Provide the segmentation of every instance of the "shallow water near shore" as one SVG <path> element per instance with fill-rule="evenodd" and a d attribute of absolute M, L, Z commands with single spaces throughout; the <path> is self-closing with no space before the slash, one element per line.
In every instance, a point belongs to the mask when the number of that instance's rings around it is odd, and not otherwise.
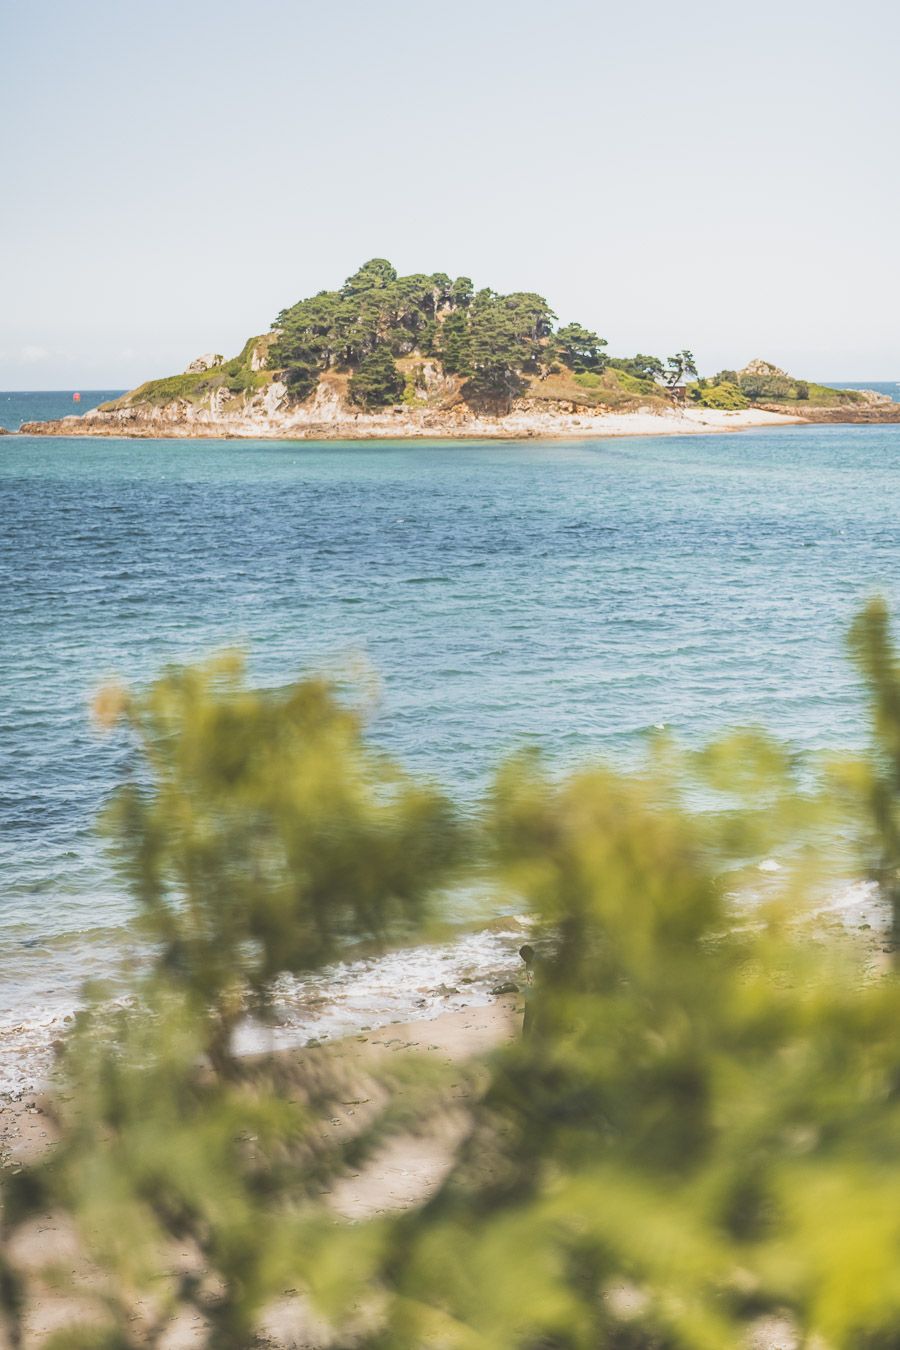
<path fill-rule="evenodd" d="M 124 746 L 95 736 L 86 713 L 91 691 L 107 676 L 143 682 L 166 661 L 190 660 L 227 645 L 246 649 L 253 679 L 276 684 L 311 670 L 331 671 L 373 698 L 372 737 L 414 771 L 436 777 L 467 805 L 475 803 L 500 755 L 533 740 L 560 766 L 604 754 L 628 763 L 651 728 L 665 725 L 694 743 L 734 724 L 762 723 L 804 751 L 860 743 L 865 731 L 854 676 L 843 656 L 843 633 L 859 604 L 875 591 L 900 600 L 900 426 L 825 426 L 717 436 L 516 444 L 372 444 L 0 439 L 0 611 L 0 1087 L 22 1082 L 75 1006 L 82 979 L 107 974 L 128 946 L 130 908 L 105 860 L 92 822 L 126 767 Z M 443 998 L 487 997 L 486 989 L 460 985 L 458 995 L 434 993 L 513 959 L 517 935 L 511 927 L 451 962 L 441 947 L 403 1005 L 384 968 L 367 966 L 355 1008 L 348 966 L 329 975 L 346 993 L 334 1001 L 333 1031 L 376 1021 L 381 987 L 384 1020 L 432 1013 Z M 317 987 L 294 992 L 286 1020 L 296 1034 L 315 1034 L 312 999 L 323 1027 L 328 994 Z"/>

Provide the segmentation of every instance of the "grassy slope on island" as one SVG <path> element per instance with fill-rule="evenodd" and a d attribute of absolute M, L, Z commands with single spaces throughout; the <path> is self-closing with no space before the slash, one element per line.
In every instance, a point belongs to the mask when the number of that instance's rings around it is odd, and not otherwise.
<path fill-rule="evenodd" d="M 688 387 L 688 396 L 703 407 L 746 408 L 752 406 L 786 408 L 802 413 L 804 409 L 863 408 L 871 402 L 871 396 L 863 391 L 843 390 L 796 378 L 769 362 L 756 359 L 739 371 L 724 369 L 709 379 L 698 379 Z"/>
<path fill-rule="evenodd" d="M 131 407 L 142 404 L 162 406 L 176 399 L 183 399 L 192 402 L 201 402 L 222 388 L 235 397 L 254 393 L 271 383 L 272 374 L 263 368 L 253 369 L 253 354 L 262 348 L 263 354 L 272 337 L 250 337 L 237 357 L 202 371 L 191 371 L 146 382 L 117 399 L 100 407 L 102 411 Z"/>

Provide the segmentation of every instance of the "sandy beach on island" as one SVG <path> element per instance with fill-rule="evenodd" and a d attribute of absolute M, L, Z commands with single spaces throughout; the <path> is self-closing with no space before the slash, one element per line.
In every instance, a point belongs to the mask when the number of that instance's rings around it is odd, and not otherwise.
<path fill-rule="evenodd" d="M 264 416 L 257 411 L 233 412 L 178 403 L 149 411 L 143 407 L 91 412 L 54 421 L 23 423 L 20 435 L 89 436 L 152 439 L 340 440 L 477 440 L 566 439 L 709 434 L 807 423 L 807 418 L 756 408 L 730 411 L 691 407 L 672 407 L 660 412 L 648 410 L 623 413 L 557 410 L 538 406 L 516 407 L 502 417 L 450 411 L 418 410 L 347 414 L 346 409 L 329 406 L 297 407 L 287 411 L 275 410 Z"/>
<path fill-rule="evenodd" d="M 419 1206 L 434 1194 L 450 1166 L 454 1152 L 466 1132 L 477 1077 L 468 1072 L 450 1086 L 452 1104 L 445 1099 L 435 1113 L 421 1120 L 416 1129 L 393 1136 L 359 1172 L 346 1174 L 323 1198 L 336 1215 L 355 1222 Z M 327 1056 L 350 1075 L 358 1073 L 361 1079 L 391 1056 L 407 1052 L 432 1055 L 447 1065 L 474 1068 L 478 1059 L 518 1034 L 521 1023 L 521 996 L 500 994 L 488 1005 L 452 1010 L 429 1020 L 389 1025 L 337 1040 L 324 1049 L 279 1051 L 279 1055 L 298 1060 L 311 1053 Z M 90 1295 L 65 1290 L 39 1272 L 55 1264 L 67 1280 L 87 1291 L 96 1286 L 98 1276 L 85 1258 L 71 1224 L 63 1215 L 48 1213 L 24 1226 L 11 1242 L 11 1257 L 30 1285 L 23 1350 L 37 1350 L 50 1334 L 79 1320 L 96 1319 L 99 1305 Z M 55 1135 L 48 1095 L 28 1092 L 19 1099 L 0 1103 L 0 1167 L 15 1169 L 35 1161 L 53 1147 Z M 257 1344 L 279 1350 L 320 1350 L 332 1343 L 329 1330 L 301 1295 L 287 1294 L 266 1312 Z M 166 1334 L 165 1350 L 189 1350 L 196 1342 L 200 1324 L 186 1317 Z M 352 1131 L 358 1102 L 348 1101 L 338 1114 L 324 1124 L 325 1131 Z M 0 1329 L 0 1350 L 8 1349 Z"/>

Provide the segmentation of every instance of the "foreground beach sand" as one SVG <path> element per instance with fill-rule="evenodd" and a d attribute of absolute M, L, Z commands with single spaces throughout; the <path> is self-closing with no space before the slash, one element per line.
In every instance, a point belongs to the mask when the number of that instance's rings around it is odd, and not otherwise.
<path fill-rule="evenodd" d="M 417 1129 L 392 1138 L 359 1172 L 346 1175 L 324 1198 L 336 1214 L 352 1222 L 407 1210 L 425 1203 L 438 1189 L 467 1130 L 472 1100 L 478 1090 L 477 1061 L 521 1032 L 522 1002 L 518 996 L 499 996 L 492 1004 L 447 1012 L 430 1021 L 391 1025 L 333 1043 L 324 1053 L 363 1073 L 402 1051 L 426 1053 L 462 1070 L 453 1090 L 454 1104 L 421 1121 Z M 63 1291 L 46 1268 L 55 1266 L 61 1279 L 87 1291 L 98 1288 L 99 1276 L 85 1258 L 72 1226 L 61 1214 L 43 1214 L 15 1237 L 12 1254 L 18 1268 L 32 1283 L 20 1350 L 38 1350 L 54 1332 L 98 1319 L 99 1302 L 90 1295 Z M 346 1333 L 339 1338 L 302 1294 L 289 1289 L 265 1311 L 252 1350 L 341 1350 L 348 1345 Z M 0 1156 L 5 1166 L 15 1167 L 40 1157 L 54 1142 L 45 1099 L 29 1093 L 20 1101 L 0 1106 Z M 760 1316 L 752 1328 L 747 1350 L 799 1350 L 790 1322 L 775 1312 Z M 160 1345 L 161 1350 L 196 1350 L 204 1329 L 198 1317 L 187 1313 L 169 1326 Z M 350 1128 L 356 1103 L 347 1103 L 343 1113 L 325 1126 L 334 1131 Z M 135 1324 L 141 1323 L 142 1304 L 135 1304 Z M 12 1349 L 0 1329 L 0 1350 Z M 307 1051 L 284 1051 L 290 1058 L 302 1057 Z M 366 1323 L 367 1309 L 359 1309 L 361 1324 Z"/>
<path fill-rule="evenodd" d="M 467 1129 L 470 1105 L 478 1080 L 467 1072 L 451 1085 L 452 1101 L 413 1130 L 394 1137 L 358 1173 L 346 1175 L 324 1198 L 335 1213 L 353 1222 L 422 1205 L 438 1188 Z M 491 1004 L 447 1012 L 432 1020 L 390 1025 L 342 1040 L 316 1053 L 334 1058 L 349 1072 L 364 1075 L 393 1055 L 407 1051 L 430 1054 L 448 1065 L 468 1066 L 518 1033 L 521 1022 L 521 999 L 513 995 L 497 997 Z M 64 1277 L 87 1290 L 97 1286 L 97 1275 L 86 1260 L 70 1223 L 60 1214 L 45 1214 L 21 1230 L 12 1244 L 14 1264 L 31 1280 L 31 1299 L 27 1310 L 23 1350 L 36 1350 L 52 1332 L 98 1315 L 94 1298 L 61 1291 L 39 1272 L 55 1264 Z M 19 1100 L 0 1104 L 0 1156 L 3 1166 L 15 1168 L 39 1158 L 53 1145 L 54 1131 L 45 1097 L 28 1093 Z M 321 1350 L 333 1343 L 329 1329 L 300 1296 L 288 1293 L 266 1313 L 257 1345 L 286 1350 Z M 190 1350 L 201 1331 L 196 1319 L 184 1318 L 165 1336 L 165 1350 Z M 324 1128 L 334 1131 L 351 1130 L 357 1102 L 351 1101 Z M 296 1060 L 309 1051 L 280 1052 Z M 8 1349 L 0 1330 L 0 1350 Z"/>

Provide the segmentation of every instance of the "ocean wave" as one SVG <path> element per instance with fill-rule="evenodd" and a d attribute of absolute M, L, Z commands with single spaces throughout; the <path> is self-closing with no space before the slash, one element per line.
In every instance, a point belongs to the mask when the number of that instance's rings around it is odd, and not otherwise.
<path fill-rule="evenodd" d="M 245 1054 L 303 1046 L 312 1039 L 319 1042 L 396 1023 L 430 1019 L 452 1009 L 486 1004 L 492 998 L 491 989 L 518 973 L 520 964 L 517 952 L 530 923 L 523 917 L 511 916 L 496 921 L 488 928 L 468 932 L 450 941 L 415 945 L 386 953 L 333 963 L 321 971 L 304 977 L 282 976 L 274 985 L 271 1021 L 264 1024 L 248 1018 L 236 1033 L 235 1050 Z M 79 992 L 84 969 L 79 954 L 79 979 L 60 988 L 54 997 L 28 1002 L 20 988 L 21 1005 L 0 1007 L 0 1095 L 17 1095 L 35 1089 L 51 1077 L 55 1042 L 64 1035 L 81 1003 Z M 123 1001 L 127 995 L 123 986 L 113 998 Z"/>

